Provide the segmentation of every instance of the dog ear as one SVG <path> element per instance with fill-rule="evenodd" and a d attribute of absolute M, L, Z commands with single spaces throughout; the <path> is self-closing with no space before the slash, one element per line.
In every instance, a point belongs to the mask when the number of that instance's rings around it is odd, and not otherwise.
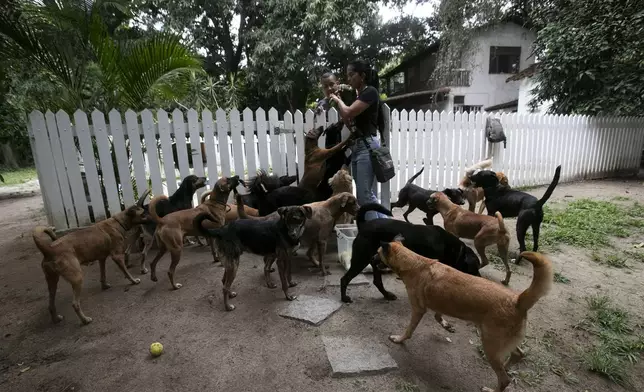
<path fill-rule="evenodd" d="M 331 186 L 332 186 L 334 178 L 336 177 L 334 176 L 328 179 L 328 185 Z"/>
<path fill-rule="evenodd" d="M 390 243 L 386 242 L 380 242 L 380 249 L 382 250 L 382 254 L 387 260 L 390 253 L 391 247 Z M 380 252 L 377 253 L 380 254 Z"/>
<path fill-rule="evenodd" d="M 284 215 L 287 209 L 287 207 L 279 207 L 277 210 L 278 214 L 280 217 L 284 217 Z"/>
<path fill-rule="evenodd" d="M 312 217 L 313 212 L 311 207 L 309 206 L 304 206 L 301 208 L 303 208 L 305 215 L 307 219 L 311 219 Z"/>
<path fill-rule="evenodd" d="M 405 239 L 402 234 L 398 234 L 394 237 L 393 242 L 395 242 L 402 243 Z"/>

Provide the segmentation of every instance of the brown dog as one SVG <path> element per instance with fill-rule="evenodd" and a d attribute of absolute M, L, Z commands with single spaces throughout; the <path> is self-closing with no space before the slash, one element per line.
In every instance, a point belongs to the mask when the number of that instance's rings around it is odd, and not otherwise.
<path fill-rule="evenodd" d="M 318 140 L 324 130 L 322 127 L 308 131 L 305 136 L 305 148 L 304 171 L 303 175 L 298 185 L 300 187 L 306 189 L 315 194 L 318 186 L 323 179 L 326 168 L 326 160 L 335 154 L 341 152 L 345 146 L 351 142 L 352 138 L 350 137 L 340 143 L 329 149 L 320 148 L 318 145 Z M 342 126 L 341 122 L 331 126 Z"/>
<path fill-rule="evenodd" d="M 475 247 L 482 261 L 481 267 L 485 266 L 489 263 L 484 249 L 489 245 L 496 244 L 500 255 L 506 268 L 506 276 L 502 283 L 506 286 L 509 282 L 511 271 L 508 262 L 508 254 L 510 238 L 503 221 L 501 214 L 497 212 L 495 217 L 485 215 L 481 215 L 461 208 L 457 205 L 452 203 L 446 195 L 441 192 L 436 192 L 429 197 L 428 205 L 437 209 L 443 218 L 445 230 L 461 238 L 473 239 Z"/>
<path fill-rule="evenodd" d="M 469 211 L 474 212 L 477 203 L 482 202 L 477 213 L 481 214 L 485 208 L 484 195 L 483 189 L 475 187 L 469 177 L 477 170 L 490 167 L 492 163 L 491 158 L 480 162 L 466 169 L 466 173 L 459 184 L 459 188 L 463 194 L 463 196 L 468 202 L 468 207 Z M 496 175 L 499 180 L 499 184 L 505 187 L 509 188 L 509 184 L 507 176 L 501 172 L 496 172 Z"/>
<path fill-rule="evenodd" d="M 237 206 L 228 202 L 225 215 L 225 222 L 226 224 L 239 219 L 239 214 L 237 210 Z M 244 205 L 244 210 L 247 216 L 258 217 L 259 213 L 257 209 Z M 203 194 L 201 198 L 201 203 L 205 203 L 206 197 L 211 193 L 209 191 Z"/>
<path fill-rule="evenodd" d="M 44 227 L 36 227 L 33 232 L 33 238 L 36 245 L 43 254 L 42 268 L 45 275 L 49 291 L 49 310 L 52 322 L 57 323 L 63 320 L 63 316 L 57 314 L 55 300 L 58 282 L 60 275 L 71 284 L 73 291 L 72 305 L 82 324 L 88 324 L 93 320 L 84 314 L 80 305 L 80 297 L 83 281 L 83 272 L 81 267 L 98 259 L 100 267 L 100 279 L 102 289 L 107 289 L 111 287 L 106 281 L 105 263 L 108 256 L 112 259 L 132 284 L 140 284 L 140 279 L 134 278 L 125 267 L 124 259 L 126 232 L 136 225 L 147 222 L 148 220 L 142 205 L 150 191 L 148 189 L 140 198 L 135 206 L 130 207 L 110 218 L 97 223 L 90 227 L 70 233 L 59 239 L 52 229 Z"/>
<path fill-rule="evenodd" d="M 524 355 L 518 347 L 525 335 L 527 311 L 533 307 L 539 299 L 547 294 L 553 282 L 553 269 L 550 261 L 540 253 L 530 252 L 523 252 L 522 256 L 532 263 L 534 271 L 531 286 L 520 294 L 488 280 L 463 273 L 437 261 L 423 257 L 406 248 L 400 242 L 382 243 L 378 252 L 382 261 L 401 277 L 405 285 L 412 310 L 411 320 L 403 335 L 392 335 L 388 338 L 395 343 L 401 343 L 410 338 L 427 310 L 436 311 L 435 318 L 447 331 L 453 332 L 452 326 L 443 319 L 442 314 L 475 323 L 480 331 L 483 348 L 486 357 L 497 376 L 498 384 L 495 390 L 484 387 L 483 392 L 503 392 L 511 381 L 505 370 Z M 509 360 L 504 364 L 505 357 L 511 353 Z"/>
<path fill-rule="evenodd" d="M 353 194 L 353 179 L 349 172 L 348 166 L 343 165 L 340 170 L 333 175 L 328 181 L 329 185 L 333 191 L 332 196 L 345 192 Z M 335 224 L 345 224 L 349 223 L 353 220 L 352 216 L 348 213 L 344 213 L 336 220 Z"/>
<path fill-rule="evenodd" d="M 208 227 L 216 228 L 224 225 L 229 193 L 241 183 L 238 176 L 220 178 L 216 183 L 207 200 L 195 208 L 173 212 L 163 217 L 159 217 L 156 212 L 156 204 L 167 197 L 163 195 L 155 197 L 149 204 L 150 217 L 158 224 L 155 234 L 159 250 L 151 264 L 151 281 L 158 281 L 156 274 L 156 264 L 168 250 L 171 255 L 171 264 L 168 272 L 168 276 L 174 289 L 180 289 L 182 285 L 174 282 L 174 272 L 180 260 L 183 247 L 183 240 L 185 236 L 200 236 L 200 232 L 193 226 L 193 222 L 197 215 L 204 212 L 210 214 L 212 223 Z M 207 238 L 213 257 L 214 262 L 218 261 L 214 243 L 211 238 Z"/>

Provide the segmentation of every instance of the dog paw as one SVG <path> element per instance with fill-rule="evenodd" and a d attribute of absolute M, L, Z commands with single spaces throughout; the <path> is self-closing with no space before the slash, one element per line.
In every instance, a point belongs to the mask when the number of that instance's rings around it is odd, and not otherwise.
<path fill-rule="evenodd" d="M 233 291 L 230 291 L 228 297 L 229 298 L 235 298 L 237 295 L 237 293 Z"/>
<path fill-rule="evenodd" d="M 286 299 L 290 301 L 292 301 L 298 298 L 296 297 L 298 296 L 292 295 L 288 294 L 290 295 L 286 295 Z"/>
<path fill-rule="evenodd" d="M 111 285 L 107 283 L 103 282 L 102 284 L 101 282 L 101 287 L 103 290 L 107 290 L 107 289 L 111 288 Z"/>
<path fill-rule="evenodd" d="M 342 302 L 347 303 L 351 303 L 353 302 L 351 298 L 352 297 L 346 296 L 344 296 L 341 298 Z"/>
<path fill-rule="evenodd" d="M 56 315 L 56 316 L 52 318 L 52 322 L 55 324 L 57 324 L 61 322 L 64 318 L 62 315 Z"/>
<path fill-rule="evenodd" d="M 235 310 L 235 306 L 231 304 L 227 304 L 229 305 L 225 305 L 225 307 L 227 311 L 231 311 Z"/>
<path fill-rule="evenodd" d="M 288 286 L 291 287 L 295 287 L 299 284 L 296 282 L 290 281 L 292 282 L 288 282 Z"/>
<path fill-rule="evenodd" d="M 509 279 L 505 279 L 507 280 L 503 280 L 501 283 L 505 286 L 508 286 L 509 284 Z"/>
<path fill-rule="evenodd" d="M 183 284 L 177 283 L 173 285 L 173 288 L 176 290 L 180 289 L 183 286 L 181 285 Z"/>
<path fill-rule="evenodd" d="M 451 333 L 455 333 L 455 328 L 450 324 L 446 322 L 442 323 L 441 322 L 441 326 L 446 330 Z"/>
<path fill-rule="evenodd" d="M 402 335 L 390 335 L 389 338 L 393 343 L 400 344 L 405 340 Z"/>
<path fill-rule="evenodd" d="M 147 268 L 144 268 L 140 270 L 140 274 L 143 275 L 147 274 L 149 272 Z"/>
<path fill-rule="evenodd" d="M 157 277 L 153 274 L 151 274 L 150 279 L 151 277 L 151 281 L 156 282 L 158 281 Z"/>
<path fill-rule="evenodd" d="M 386 299 L 390 301 L 397 300 L 397 296 L 395 294 L 387 292 L 384 296 L 385 298 Z"/>
<path fill-rule="evenodd" d="M 87 325 L 91 323 L 94 320 L 90 317 L 85 317 L 85 318 L 81 320 L 83 325 Z"/>
<path fill-rule="evenodd" d="M 135 278 L 132 280 L 132 284 L 137 285 L 141 283 L 141 279 L 137 278 Z"/>
<path fill-rule="evenodd" d="M 481 390 L 481 392 L 495 392 L 495 390 L 487 387 L 482 387 Z"/>
<path fill-rule="evenodd" d="M 277 285 L 273 282 L 268 282 L 267 285 L 268 288 L 273 289 L 277 288 Z"/>

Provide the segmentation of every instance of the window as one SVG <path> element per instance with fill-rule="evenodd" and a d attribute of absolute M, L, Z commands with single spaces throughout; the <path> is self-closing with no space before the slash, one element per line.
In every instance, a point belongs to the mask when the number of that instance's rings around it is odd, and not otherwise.
<path fill-rule="evenodd" d="M 390 84 L 391 90 L 390 88 L 391 94 L 392 94 L 400 92 L 404 92 L 404 87 L 405 89 L 404 82 L 405 78 L 404 76 L 404 72 L 400 72 L 396 74 L 391 78 L 391 86 Z"/>
<path fill-rule="evenodd" d="M 460 95 L 461 96 L 454 96 L 454 104 L 464 104 L 464 96 Z"/>
<path fill-rule="evenodd" d="M 456 104 L 455 102 L 454 109 L 454 113 L 460 112 L 461 113 L 467 112 L 471 113 L 475 113 L 483 111 L 482 110 L 482 105 L 468 105 Z"/>
<path fill-rule="evenodd" d="M 521 47 L 508 47 L 490 46 L 490 57 L 489 74 L 513 74 L 519 71 L 521 51 Z"/>

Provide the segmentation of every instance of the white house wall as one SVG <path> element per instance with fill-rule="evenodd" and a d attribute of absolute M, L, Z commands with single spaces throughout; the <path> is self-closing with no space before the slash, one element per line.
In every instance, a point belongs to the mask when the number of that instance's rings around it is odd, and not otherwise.
<path fill-rule="evenodd" d="M 534 58 L 531 54 L 536 35 L 528 30 L 513 23 L 507 23 L 475 33 L 472 46 L 464 53 L 461 68 L 471 70 L 471 83 L 469 87 L 450 87 L 450 108 L 453 104 L 453 95 L 464 95 L 465 105 L 480 105 L 484 107 L 505 103 L 517 99 L 519 94 L 519 83 L 514 82 L 506 83 L 506 79 L 512 75 L 508 74 L 489 74 L 490 46 L 521 46 L 521 53 L 519 69 L 523 69 L 534 63 Z"/>
<path fill-rule="evenodd" d="M 551 101 L 547 101 L 543 103 L 537 108 L 533 111 L 530 107 L 530 103 L 534 96 L 532 92 L 535 87 L 537 83 L 534 78 L 525 78 L 518 81 L 510 82 L 507 84 L 514 84 L 519 86 L 519 90 L 518 105 L 517 112 L 520 114 L 530 114 L 528 113 L 546 114 L 550 106 Z"/>

